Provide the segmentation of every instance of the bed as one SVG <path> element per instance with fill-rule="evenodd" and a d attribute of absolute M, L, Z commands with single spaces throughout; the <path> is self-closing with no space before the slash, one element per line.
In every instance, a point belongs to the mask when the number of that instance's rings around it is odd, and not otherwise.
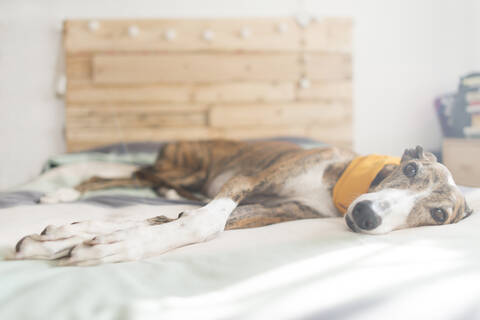
<path fill-rule="evenodd" d="M 229 231 L 210 241 L 185 247 L 142 261 L 86 267 L 57 267 L 49 261 L 8 261 L 17 240 L 26 234 L 39 232 L 48 224 L 60 224 L 112 216 L 127 216 L 133 212 L 138 216 L 175 215 L 184 209 L 198 207 L 200 203 L 162 199 L 145 189 L 117 189 L 93 192 L 73 203 L 38 205 L 37 201 L 44 193 L 73 185 L 94 175 L 123 176 L 139 166 L 152 163 L 161 144 L 155 141 L 188 138 L 204 139 L 220 137 L 251 139 L 298 135 L 302 138 L 287 138 L 306 148 L 321 146 L 317 141 L 352 147 L 352 119 L 351 20 L 337 18 L 309 21 L 291 18 L 258 19 L 194 20 L 190 19 L 120 20 L 72 20 L 64 24 L 65 67 L 67 83 L 65 101 L 65 142 L 70 153 L 52 157 L 36 179 L 0 195 L 0 319 L 251 319 L 383 319 L 387 318 L 472 319 L 479 317 L 480 277 L 480 256 L 478 250 L 480 215 L 476 214 L 458 224 L 397 231 L 387 235 L 371 236 L 349 232 L 342 218 L 294 221 L 260 228 Z M 480 189 L 463 188 L 471 207 L 480 211 Z M 172 75 L 171 68 L 182 71 Z"/>
<path fill-rule="evenodd" d="M 476 214 L 458 224 L 396 231 L 388 235 L 372 236 L 349 232 L 342 218 L 305 220 L 278 224 L 261 228 L 229 231 L 208 242 L 189 246 L 143 261 L 87 267 L 56 267 L 51 261 L 8 261 L 16 241 L 25 234 L 39 232 L 47 224 L 60 224 L 112 216 L 126 216 L 133 211 L 138 216 L 150 217 L 160 213 L 173 216 L 184 209 L 199 206 L 195 202 L 167 200 L 156 197 L 147 189 L 124 189 L 92 192 L 77 202 L 51 205 L 39 205 L 35 202 L 45 192 L 72 185 L 95 174 L 111 176 L 122 175 L 141 165 L 152 163 L 158 143 L 126 144 L 130 151 L 126 153 L 122 144 L 88 151 L 54 156 L 46 164 L 42 175 L 25 185 L 0 195 L 0 255 L 6 260 L 0 261 L 0 319 L 185 319 L 193 317 L 197 319 L 372 319 L 396 318 L 474 319 L 479 317 L 480 277 L 480 255 L 478 251 L 480 215 Z M 477 213 L 480 208 L 480 189 L 463 188 L 469 202 Z M 306 139 L 290 139 L 306 148 L 316 147 L 319 143 Z"/>

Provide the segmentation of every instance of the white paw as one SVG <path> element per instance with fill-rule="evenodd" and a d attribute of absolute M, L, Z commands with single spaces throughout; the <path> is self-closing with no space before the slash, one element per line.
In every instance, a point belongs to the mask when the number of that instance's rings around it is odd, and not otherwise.
<path fill-rule="evenodd" d="M 83 242 L 89 243 L 88 248 L 96 244 L 101 244 L 119 242 L 127 238 L 131 231 L 127 230 L 135 230 L 142 226 L 150 226 L 149 220 L 139 221 L 100 221 L 90 221 L 76 222 L 66 225 L 58 226 L 49 225 L 39 234 L 32 234 L 21 239 L 16 245 L 14 259 L 44 259 L 51 260 L 69 256 L 71 254 L 70 250 Z M 81 254 L 76 260 L 83 258 Z M 72 257 L 71 261 L 75 260 Z"/>
<path fill-rule="evenodd" d="M 57 264 L 60 266 L 90 266 L 105 263 L 111 263 L 131 261 L 140 259 L 143 255 L 143 250 L 137 241 L 121 241 L 113 243 L 103 244 L 92 244 L 88 241 L 87 241 L 72 247 L 67 255 L 58 260 Z"/>
<path fill-rule="evenodd" d="M 76 236 L 68 238 L 51 241 L 45 240 L 40 236 L 36 235 L 32 235 L 22 238 L 16 245 L 14 259 L 38 259 L 51 260 L 63 257 L 68 255 L 71 248 L 83 242 L 84 240 L 89 239 L 81 236 Z"/>
<path fill-rule="evenodd" d="M 48 204 L 52 204 L 66 202 L 70 202 L 75 201 L 79 199 L 81 194 L 80 192 L 74 189 L 70 188 L 61 188 L 61 189 L 54 191 L 56 192 L 49 193 L 45 195 L 40 199 L 40 203 Z"/>
<path fill-rule="evenodd" d="M 165 194 L 165 198 L 171 200 L 182 200 L 185 198 L 183 198 L 178 194 L 176 190 L 172 189 L 169 189 Z"/>

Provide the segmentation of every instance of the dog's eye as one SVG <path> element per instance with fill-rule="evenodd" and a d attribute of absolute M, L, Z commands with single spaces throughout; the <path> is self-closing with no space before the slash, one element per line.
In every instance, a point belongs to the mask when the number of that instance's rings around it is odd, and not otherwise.
<path fill-rule="evenodd" d="M 435 209 L 431 209 L 430 212 L 432 217 L 436 222 L 441 223 L 445 222 L 447 218 L 447 214 L 444 209 L 438 208 L 433 208 Z"/>
<path fill-rule="evenodd" d="M 416 164 L 412 162 L 408 164 L 404 167 L 403 172 L 407 177 L 414 177 L 417 173 L 417 169 L 418 169 Z"/>

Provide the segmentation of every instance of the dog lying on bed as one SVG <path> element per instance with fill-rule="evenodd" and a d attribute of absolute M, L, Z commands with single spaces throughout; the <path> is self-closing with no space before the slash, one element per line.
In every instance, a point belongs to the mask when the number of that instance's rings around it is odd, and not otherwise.
<path fill-rule="evenodd" d="M 328 147 L 305 150 L 294 144 L 285 142 L 259 142 L 251 143 L 222 140 L 197 142 L 179 142 L 167 144 L 161 149 L 154 165 L 139 169 L 130 177 L 119 179 L 104 179 L 95 177 L 79 185 L 68 193 L 63 190 L 45 197 L 44 202 L 58 202 L 77 199 L 83 192 L 114 187 L 151 187 L 160 194 L 171 188 L 184 198 L 208 200 L 208 204 L 198 209 L 183 212 L 175 219 L 159 216 L 143 221 L 95 221 L 77 222 L 59 227 L 47 226 L 42 233 L 24 237 L 16 244 L 16 259 L 59 259 L 61 265 L 87 265 L 135 260 L 159 254 L 182 246 L 207 240 L 227 229 L 259 227 L 275 223 L 300 219 L 344 216 L 347 225 L 352 231 L 370 234 L 383 234 L 394 230 L 419 226 L 455 223 L 471 214 L 463 196 L 446 167 L 436 161 L 435 156 L 419 147 L 406 150 L 401 159 L 379 155 L 359 156 L 348 150 Z"/>

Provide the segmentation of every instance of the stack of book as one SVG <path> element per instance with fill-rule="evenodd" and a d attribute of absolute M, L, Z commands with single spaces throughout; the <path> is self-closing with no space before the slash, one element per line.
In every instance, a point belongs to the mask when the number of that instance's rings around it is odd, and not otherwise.
<path fill-rule="evenodd" d="M 457 92 L 439 97 L 435 100 L 435 104 L 436 112 L 439 118 L 444 137 L 461 138 L 480 138 L 480 73 L 472 73 L 460 78 L 460 80 Z"/>
<path fill-rule="evenodd" d="M 471 118 L 471 125 L 464 128 L 464 133 L 466 137 L 471 138 L 480 138 L 480 89 L 479 89 L 475 91 L 470 91 L 466 93 L 465 99 L 467 103 L 466 111 L 470 114 Z"/>

